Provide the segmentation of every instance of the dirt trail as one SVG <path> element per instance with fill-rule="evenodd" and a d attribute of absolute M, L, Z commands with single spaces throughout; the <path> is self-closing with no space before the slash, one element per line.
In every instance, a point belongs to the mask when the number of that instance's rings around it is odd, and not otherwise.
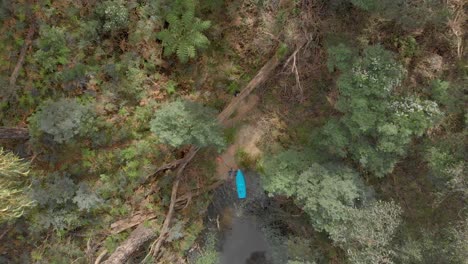
<path fill-rule="evenodd" d="M 256 95 L 251 95 L 246 98 L 244 103 L 239 106 L 235 115 L 227 121 L 228 127 L 238 126 L 241 122 L 245 122 L 245 124 L 240 125 L 235 137 L 234 142 L 218 157 L 222 158 L 217 160 L 217 170 L 216 174 L 219 179 L 226 180 L 228 176 L 229 168 L 237 169 L 238 165 L 235 158 L 236 154 L 240 149 L 244 151 L 249 155 L 253 157 L 261 155 L 261 151 L 257 146 L 257 144 L 263 136 L 264 132 L 256 121 L 257 121 L 260 114 L 256 107 L 259 99 Z"/>

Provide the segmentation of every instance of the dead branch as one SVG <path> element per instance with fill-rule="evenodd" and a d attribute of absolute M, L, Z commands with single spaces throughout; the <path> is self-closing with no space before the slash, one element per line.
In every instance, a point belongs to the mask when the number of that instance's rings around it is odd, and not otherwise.
<path fill-rule="evenodd" d="M 138 225 L 148 220 L 149 220 L 153 219 L 157 217 L 157 214 L 153 213 L 151 213 L 137 212 L 129 218 L 123 219 L 113 223 L 110 227 L 111 229 L 111 234 L 117 234 L 122 232 L 128 229 Z"/>
<path fill-rule="evenodd" d="M 104 250 L 97 258 L 94 263 L 95 264 L 100 264 L 101 261 L 108 252 L 107 250 Z"/>
<path fill-rule="evenodd" d="M 163 165 L 161 166 L 153 172 L 145 177 L 145 181 L 142 183 L 144 184 L 148 182 L 148 181 L 151 177 L 156 175 L 161 172 L 165 172 L 166 171 L 175 169 L 178 166 L 185 160 L 182 158 Z"/>
<path fill-rule="evenodd" d="M 464 26 L 467 20 L 467 16 L 465 12 L 465 8 L 464 7 L 466 2 L 459 0 L 448 0 L 447 2 L 449 7 L 453 13 L 453 16 L 448 20 L 448 25 L 456 39 L 457 51 L 457 56 L 459 60 L 463 57 L 464 49 L 463 45 L 465 33 Z"/>
<path fill-rule="evenodd" d="M 16 80 L 19 75 L 19 72 L 24 62 L 24 59 L 27 52 L 29 46 L 32 42 L 32 38 L 35 32 L 36 26 L 35 22 L 33 21 L 30 26 L 24 43 L 21 49 L 19 58 L 11 76 L 9 81 L 10 87 L 14 87 L 16 83 Z"/>
<path fill-rule="evenodd" d="M 181 166 L 178 168 L 175 180 L 172 189 L 171 196 L 171 200 L 168 212 L 165 219 L 159 236 L 151 246 L 150 251 L 148 255 L 152 255 L 156 259 L 158 256 L 160 249 L 168 234 L 171 220 L 175 210 L 175 205 L 177 198 L 177 193 L 179 184 L 183 174 L 182 174 L 184 170 L 187 165 L 193 158 L 196 154 L 198 152 L 199 148 L 192 146 L 189 152 L 185 158 Z"/>
<path fill-rule="evenodd" d="M 309 38 L 308 40 L 301 43 L 285 62 L 283 67 L 283 71 L 291 62 L 291 72 L 295 75 L 296 85 L 299 89 L 300 97 L 300 102 L 303 102 L 304 98 L 303 86 L 302 85 L 297 65 L 297 55 L 300 50 L 305 47 L 309 46 L 313 38 Z"/>
<path fill-rule="evenodd" d="M 114 252 L 107 260 L 102 263 L 105 264 L 121 264 L 126 263 L 130 256 L 149 240 L 153 239 L 157 235 L 154 228 L 149 227 L 145 227 L 145 224 L 140 224 L 130 235 Z"/>
<path fill-rule="evenodd" d="M 216 181 L 216 182 L 206 187 L 202 188 L 198 188 L 194 190 L 192 190 L 185 194 L 177 198 L 176 203 L 176 209 L 184 208 L 187 206 L 191 199 L 205 193 L 215 189 L 220 186 L 223 182 L 224 181 Z"/>

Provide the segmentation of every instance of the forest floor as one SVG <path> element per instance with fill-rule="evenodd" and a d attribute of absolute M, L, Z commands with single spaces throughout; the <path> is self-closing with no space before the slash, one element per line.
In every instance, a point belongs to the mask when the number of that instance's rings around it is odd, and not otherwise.
<path fill-rule="evenodd" d="M 240 152 L 247 156 L 256 158 L 260 156 L 261 152 L 257 145 L 260 141 L 265 131 L 260 126 L 257 121 L 262 117 L 262 113 L 258 110 L 257 105 L 260 99 L 255 95 L 251 95 L 246 98 L 243 104 L 239 106 L 236 115 L 227 122 L 229 127 L 239 127 L 232 143 L 219 157 L 216 170 L 216 177 L 221 180 L 226 180 L 230 169 L 246 169 L 244 168 L 240 168 L 241 164 L 238 164 L 238 156 Z"/>

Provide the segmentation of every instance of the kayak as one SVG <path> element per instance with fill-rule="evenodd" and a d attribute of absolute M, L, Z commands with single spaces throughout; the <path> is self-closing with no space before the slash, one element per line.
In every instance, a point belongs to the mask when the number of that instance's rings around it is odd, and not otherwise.
<path fill-rule="evenodd" d="M 238 198 L 242 199 L 246 198 L 246 188 L 245 179 L 243 174 L 241 170 L 237 170 L 236 179 L 236 184 L 238 196 Z"/>

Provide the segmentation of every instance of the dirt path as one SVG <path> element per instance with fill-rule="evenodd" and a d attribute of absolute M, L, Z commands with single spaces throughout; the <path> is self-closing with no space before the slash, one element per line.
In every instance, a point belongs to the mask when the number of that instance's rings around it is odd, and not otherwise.
<path fill-rule="evenodd" d="M 230 168 L 236 169 L 240 167 L 236 163 L 236 153 L 240 150 L 246 152 L 249 156 L 254 157 L 261 155 L 261 151 L 257 146 L 257 144 L 263 136 L 264 132 L 260 127 L 256 121 L 258 120 L 261 114 L 256 107 L 258 102 L 258 97 L 255 95 L 251 95 L 245 99 L 245 103 L 240 106 L 235 116 L 231 118 L 227 121 L 228 127 L 239 126 L 239 128 L 236 134 L 234 141 L 220 156 L 221 159 L 217 159 L 217 170 L 216 174 L 219 179 L 225 180 L 227 179 Z"/>

